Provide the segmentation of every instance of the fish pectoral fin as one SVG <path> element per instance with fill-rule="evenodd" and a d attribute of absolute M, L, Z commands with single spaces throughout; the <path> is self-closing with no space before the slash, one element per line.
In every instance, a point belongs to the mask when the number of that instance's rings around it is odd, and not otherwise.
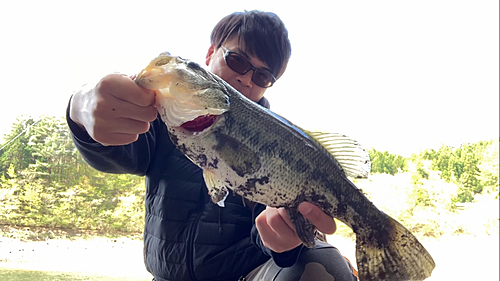
<path fill-rule="evenodd" d="M 260 169 L 261 165 L 260 160 L 258 154 L 249 147 L 243 143 L 233 137 L 219 132 L 215 132 L 217 144 L 214 148 L 222 159 L 238 176 L 242 177 L 246 175 L 255 173 Z"/>
<path fill-rule="evenodd" d="M 313 132 L 304 130 L 304 132 L 320 143 L 337 161 L 341 165 L 347 177 L 356 178 L 368 178 L 371 170 L 371 163 L 368 151 L 361 146 L 358 142 L 344 135 L 335 133 Z"/>
<path fill-rule="evenodd" d="M 299 238 L 307 248 L 313 248 L 316 246 L 315 241 L 315 226 L 300 213 L 297 208 L 286 208 L 287 211 L 291 220 L 295 224 L 296 232 Z"/>
<path fill-rule="evenodd" d="M 203 169 L 203 175 L 205 182 L 213 203 L 218 204 L 221 208 L 225 206 L 224 202 L 227 197 L 229 194 L 229 192 L 226 186 L 221 186 L 218 182 L 215 177 L 215 175 L 211 169 L 207 168 Z"/>

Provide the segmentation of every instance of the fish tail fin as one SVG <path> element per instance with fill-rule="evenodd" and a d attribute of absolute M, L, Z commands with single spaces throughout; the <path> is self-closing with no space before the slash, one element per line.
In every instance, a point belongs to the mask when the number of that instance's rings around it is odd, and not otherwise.
<path fill-rule="evenodd" d="M 385 280 L 389 281 L 410 280 L 423 280 L 430 276 L 435 264 L 431 256 L 415 236 L 402 225 L 387 215 L 387 223 L 383 230 L 378 232 L 373 231 L 370 233 L 358 233 L 356 241 L 356 253 L 359 278 L 361 281 L 372 280 Z"/>

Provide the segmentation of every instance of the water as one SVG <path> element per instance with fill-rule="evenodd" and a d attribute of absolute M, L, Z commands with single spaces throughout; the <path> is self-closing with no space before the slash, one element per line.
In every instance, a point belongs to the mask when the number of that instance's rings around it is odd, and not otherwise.
<path fill-rule="evenodd" d="M 0 281 L 19 280 L 75 280 L 79 281 L 84 280 L 116 281 L 120 280 L 133 281 L 152 281 L 152 276 L 147 271 L 144 265 L 142 241 L 138 241 L 127 239 L 98 239 L 75 241 L 64 239 L 55 239 L 47 241 L 31 241 L 27 242 L 16 239 L 2 238 L 0 235 Z"/>
<path fill-rule="evenodd" d="M 5 281 L 53 281 L 55 280 L 60 281 L 67 281 L 71 280 L 78 281 L 88 280 L 111 281 L 116 281 L 120 280 L 129 281 L 151 281 L 151 279 L 137 278 L 117 277 L 97 275 L 87 274 L 89 273 L 69 272 L 38 271 L 34 270 L 10 269 L 0 268 L 0 280 Z"/>

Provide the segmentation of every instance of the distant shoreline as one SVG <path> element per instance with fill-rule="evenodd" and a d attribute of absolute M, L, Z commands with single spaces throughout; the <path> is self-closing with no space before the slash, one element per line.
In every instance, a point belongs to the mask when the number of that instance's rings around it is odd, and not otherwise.
<path fill-rule="evenodd" d="M 97 237 L 85 239 L 65 239 L 61 238 L 49 239 L 42 241 L 21 241 L 20 239 L 10 238 L 0 236 L 0 270 L 16 269 L 61 272 L 81 272 L 87 274 L 118 277 L 152 278 L 145 268 L 143 260 L 143 245 L 142 241 L 124 237 L 120 238 L 109 238 Z"/>
<path fill-rule="evenodd" d="M 27 270 L 61 272 L 79 272 L 90 275 L 109 276 L 120 278 L 135 278 L 151 280 L 152 276 L 146 270 L 143 260 L 143 250 L 142 233 L 106 233 L 90 230 L 80 230 L 57 228 L 22 226 L 0 225 L 0 271 L 15 270 Z"/>
<path fill-rule="evenodd" d="M 33 241 L 25 242 L 15 239 L 0 237 L 0 278 L 2 273 L 14 270 L 29 270 L 49 272 L 64 272 L 89 276 L 107 276 L 114 280 L 151 280 L 152 276 L 146 271 L 143 261 L 142 241 L 125 238 L 110 239 L 97 237 L 90 240 L 80 240 L 54 239 L 46 241 Z M 499 280 L 499 235 L 488 236 L 460 235 L 458 236 L 449 236 L 438 239 L 431 238 L 421 241 L 436 261 L 436 268 L 428 281 L 463 280 Z M 354 243 L 337 235 L 328 236 L 328 241 L 337 248 L 354 264 L 356 260 L 354 256 Z"/>
<path fill-rule="evenodd" d="M 54 228 L 49 227 L 29 226 L 14 225 L 0 224 L 0 237 L 16 239 L 23 241 L 44 241 L 48 239 L 58 239 L 81 240 L 93 239 L 97 237 L 106 238 L 112 238 L 125 237 L 134 240 L 142 240 L 142 232 L 107 232 L 96 230 L 75 229 L 52 227 Z"/>
<path fill-rule="evenodd" d="M 6 233 L 17 238 L 5 237 L 5 228 L 0 238 L 0 278 L 2 273 L 14 270 L 29 270 L 49 272 L 64 272 L 89 276 L 104 276 L 109 277 L 113 280 L 151 280 L 152 276 L 146 270 L 143 259 L 143 243 L 142 239 L 123 237 L 112 238 L 87 235 L 83 233 L 62 233 L 66 238 L 61 237 L 49 238 L 40 241 L 26 239 L 27 233 L 36 233 L 36 228 L 29 231 L 25 229 L 16 234 L 14 229 Z M 426 280 L 432 281 L 451 280 L 499 280 L 499 235 L 473 235 L 469 234 L 455 236 L 447 235 L 437 238 L 425 238 L 420 241 L 432 255 L 436 263 L 436 268 L 431 277 Z M 331 235 L 326 238 L 334 246 L 355 265 L 355 242 L 338 235 Z M 45 233 L 46 229 L 40 232 Z"/>

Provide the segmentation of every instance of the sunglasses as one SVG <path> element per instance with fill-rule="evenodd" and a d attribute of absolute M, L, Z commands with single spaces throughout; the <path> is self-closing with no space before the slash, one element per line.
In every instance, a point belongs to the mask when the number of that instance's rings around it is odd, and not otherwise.
<path fill-rule="evenodd" d="M 249 61 L 249 60 L 235 52 L 229 51 L 226 47 L 222 46 L 224 53 L 224 59 L 228 67 L 237 73 L 243 75 L 252 70 L 254 71 L 251 80 L 258 86 L 263 88 L 267 88 L 272 86 L 276 80 L 276 79 L 272 73 L 266 70 L 254 67 Z"/>

